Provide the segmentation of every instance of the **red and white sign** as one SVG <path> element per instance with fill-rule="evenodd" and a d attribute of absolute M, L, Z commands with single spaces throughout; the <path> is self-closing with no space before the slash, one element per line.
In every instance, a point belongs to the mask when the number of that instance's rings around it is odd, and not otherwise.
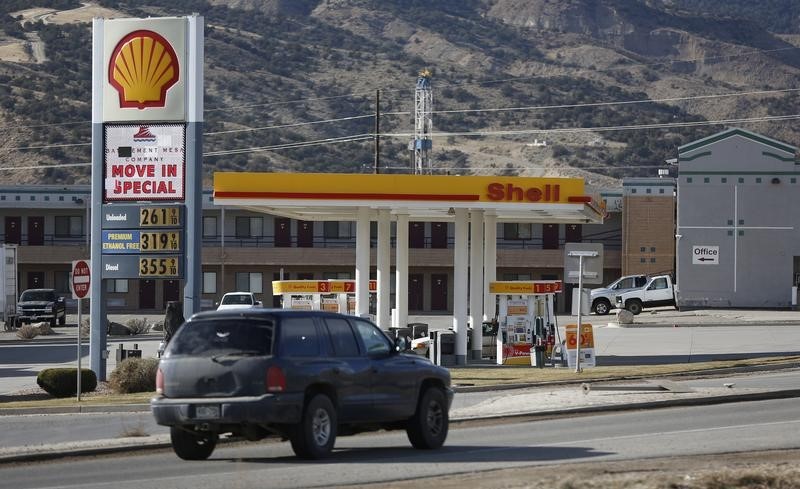
<path fill-rule="evenodd" d="M 106 125 L 105 130 L 104 159 L 104 202 L 127 201 L 184 201 L 186 129 L 184 124 L 163 124 L 137 125 Z"/>
<path fill-rule="evenodd" d="M 78 260 L 72 262 L 72 279 L 71 283 L 72 287 L 72 293 L 73 299 L 81 299 L 90 297 L 90 260 Z"/>

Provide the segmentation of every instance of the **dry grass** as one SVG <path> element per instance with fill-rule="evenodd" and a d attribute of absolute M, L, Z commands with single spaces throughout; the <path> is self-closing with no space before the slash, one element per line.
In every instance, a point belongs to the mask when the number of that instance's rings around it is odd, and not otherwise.
<path fill-rule="evenodd" d="M 456 367 L 449 369 L 455 386 L 479 386 L 542 383 L 551 383 L 593 380 L 621 380 L 635 378 L 668 376 L 682 374 L 708 374 L 711 370 L 759 366 L 800 365 L 800 357 L 771 357 L 765 358 L 680 364 L 629 366 L 614 366 L 586 368 L 580 373 L 575 373 L 573 368 L 535 368 L 527 366 L 495 366 L 473 367 Z"/>
<path fill-rule="evenodd" d="M 155 391 L 130 394 L 115 394 L 107 382 L 98 382 L 95 392 L 82 393 L 80 403 L 77 402 L 76 397 L 62 398 L 54 398 L 37 386 L 33 388 L 7 395 L 0 395 L 0 416 L 4 409 L 20 409 L 25 408 L 38 409 L 54 407 L 71 407 L 101 405 L 142 404 L 147 404 L 151 398 L 155 395 Z"/>

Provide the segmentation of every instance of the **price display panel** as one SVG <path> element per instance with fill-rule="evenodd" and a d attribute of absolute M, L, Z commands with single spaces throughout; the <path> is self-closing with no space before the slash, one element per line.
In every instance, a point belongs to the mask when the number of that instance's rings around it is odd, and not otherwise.
<path fill-rule="evenodd" d="M 139 211 L 139 226 L 144 227 L 165 227 L 182 226 L 181 219 L 181 214 L 179 205 L 172 207 L 141 207 Z"/>
<path fill-rule="evenodd" d="M 155 278 L 176 277 L 180 277 L 181 272 L 180 267 L 180 261 L 179 257 L 172 256 L 168 257 L 139 257 L 139 277 Z"/>
<path fill-rule="evenodd" d="M 164 252 L 162 251 L 176 252 L 180 251 L 180 232 L 149 232 L 141 231 L 139 238 L 139 251 L 143 253 L 152 252 Z"/>

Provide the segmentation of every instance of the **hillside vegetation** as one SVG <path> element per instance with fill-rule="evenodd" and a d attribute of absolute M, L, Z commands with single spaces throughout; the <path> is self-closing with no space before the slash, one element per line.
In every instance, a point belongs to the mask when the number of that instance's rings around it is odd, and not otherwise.
<path fill-rule="evenodd" d="M 741 0 L 436 0 L 171 0 L 78 2 L 71 0 L 6 0 L 0 4 L 0 117 L 3 181 L 9 183 L 88 183 L 91 133 L 91 17 L 136 17 L 202 14 L 206 24 L 204 173 L 208 184 L 216 171 L 372 172 L 375 95 L 380 90 L 381 172 L 407 172 L 410 166 L 409 142 L 413 131 L 414 86 L 419 70 L 433 71 L 434 130 L 433 167 L 441 173 L 585 176 L 592 186 L 605 186 L 624 176 L 654 176 L 680 145 L 735 125 L 794 144 L 800 143 L 797 121 L 761 122 L 740 120 L 798 113 L 797 77 L 800 72 L 800 5 L 791 0 L 771 0 L 755 4 Z M 702 122 L 739 120 L 728 125 Z"/>

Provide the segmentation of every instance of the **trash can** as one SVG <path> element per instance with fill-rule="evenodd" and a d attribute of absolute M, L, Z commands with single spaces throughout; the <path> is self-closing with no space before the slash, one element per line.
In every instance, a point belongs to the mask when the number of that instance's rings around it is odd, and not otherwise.
<path fill-rule="evenodd" d="M 430 338 L 429 359 L 436 365 L 446 366 L 455 364 L 455 333 L 451 331 L 430 331 Z"/>
<path fill-rule="evenodd" d="M 531 366 L 543 368 L 545 363 L 545 345 L 534 345 L 531 349 L 530 356 L 531 354 Z"/>

